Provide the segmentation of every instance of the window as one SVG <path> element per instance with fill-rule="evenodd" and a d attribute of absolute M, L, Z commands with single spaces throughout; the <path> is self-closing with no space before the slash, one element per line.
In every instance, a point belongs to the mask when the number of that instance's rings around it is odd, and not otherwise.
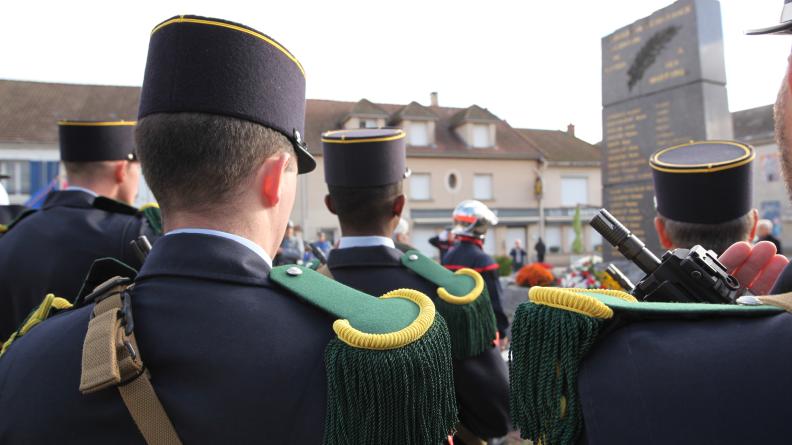
<path fill-rule="evenodd" d="M 580 204 L 588 204 L 588 177 L 561 177 L 561 204 L 565 207 L 574 207 Z"/>
<path fill-rule="evenodd" d="M 552 253 L 556 253 L 560 252 L 561 244 L 561 230 L 560 226 L 547 226 L 545 229 L 545 237 L 543 240 L 546 245 L 548 251 Z"/>
<path fill-rule="evenodd" d="M 365 119 L 361 118 L 359 121 L 359 128 L 365 129 L 366 128 L 378 128 L 379 126 L 376 119 Z"/>
<path fill-rule="evenodd" d="M 408 122 L 407 128 L 408 144 L 412 146 L 426 146 L 430 145 L 429 132 L 429 124 L 426 122 Z"/>
<path fill-rule="evenodd" d="M 431 199 L 431 176 L 427 173 L 414 173 L 409 177 L 410 187 L 410 199 L 418 201 Z"/>
<path fill-rule="evenodd" d="M 780 154 L 778 153 L 768 153 L 761 156 L 761 162 L 763 174 L 764 178 L 766 182 L 774 182 L 779 181 L 781 176 L 780 159 L 779 160 Z"/>
<path fill-rule="evenodd" d="M 490 136 L 490 129 L 489 125 L 483 124 L 473 124 L 473 141 L 472 146 L 475 148 L 487 148 L 492 146 Z"/>
<path fill-rule="evenodd" d="M 473 186 L 474 192 L 474 199 L 481 200 L 489 200 L 493 199 L 492 182 L 492 174 L 475 174 L 474 177 L 474 182 Z"/>
<path fill-rule="evenodd" d="M 0 161 L 0 174 L 4 174 L 10 176 L 10 178 L 2 180 L 2 183 L 6 189 L 9 195 L 22 194 L 31 194 L 30 185 L 30 178 L 31 170 L 29 161 Z"/>
<path fill-rule="evenodd" d="M 453 192 L 458 192 L 460 184 L 459 174 L 454 171 L 447 173 L 446 180 L 446 187 L 448 191 Z"/>

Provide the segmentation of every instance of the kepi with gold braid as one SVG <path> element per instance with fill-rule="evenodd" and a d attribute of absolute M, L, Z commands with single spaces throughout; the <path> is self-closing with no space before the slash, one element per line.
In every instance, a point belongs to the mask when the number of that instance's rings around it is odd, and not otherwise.
<path fill-rule="evenodd" d="M 296 153 L 299 173 L 311 172 L 316 165 L 303 140 L 305 113 L 305 72 L 298 59 L 275 39 L 247 26 L 225 20 L 189 15 L 182 15 L 165 20 L 154 28 L 151 34 L 138 115 L 139 120 L 156 113 L 204 113 L 231 117 L 256 123 L 279 132 L 291 141 Z"/>
<path fill-rule="evenodd" d="M 657 210 L 660 215 L 675 221 L 700 224 L 716 224 L 736 219 L 746 215 L 752 208 L 752 170 L 755 153 L 754 149 L 749 145 L 733 141 L 699 141 L 666 148 L 657 151 L 649 158 L 653 176 Z"/>
<path fill-rule="evenodd" d="M 397 183 L 410 176 L 410 171 L 406 166 L 405 132 L 400 129 L 360 129 L 328 131 L 322 134 L 322 142 L 326 183 L 331 186 L 346 187 L 369 187 Z"/>
<path fill-rule="evenodd" d="M 402 444 L 440 444 L 457 423 L 457 410 L 453 381 L 449 334 L 443 318 L 437 314 L 434 305 L 429 297 L 417 291 L 406 289 L 395 290 L 379 298 L 349 288 L 308 268 L 297 266 L 280 266 L 270 271 L 270 279 L 315 307 L 338 318 L 332 325 L 337 337 L 330 341 L 324 353 L 328 387 L 328 400 L 325 434 L 325 445 L 337 445 L 355 443 Z"/>
<path fill-rule="evenodd" d="M 102 161 L 135 160 L 134 130 L 136 122 L 122 120 L 112 121 L 60 120 L 58 124 L 61 161 L 70 162 L 95 162 Z"/>

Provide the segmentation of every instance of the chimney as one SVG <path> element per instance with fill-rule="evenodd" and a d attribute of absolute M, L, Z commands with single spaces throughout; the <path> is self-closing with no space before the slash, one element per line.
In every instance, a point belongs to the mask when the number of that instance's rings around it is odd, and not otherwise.
<path fill-rule="evenodd" d="M 567 134 L 572 137 L 575 137 L 575 127 L 574 125 L 570 123 L 567 128 Z"/>
<path fill-rule="evenodd" d="M 430 95 L 430 105 L 434 107 L 435 107 L 439 106 L 438 99 L 438 93 L 436 92 L 431 92 Z"/>

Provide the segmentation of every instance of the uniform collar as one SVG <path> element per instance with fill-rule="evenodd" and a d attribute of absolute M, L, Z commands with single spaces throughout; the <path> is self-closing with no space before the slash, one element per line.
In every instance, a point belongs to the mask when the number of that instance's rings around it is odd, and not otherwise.
<path fill-rule="evenodd" d="M 378 246 L 373 246 L 338 249 L 331 250 L 328 260 L 328 265 L 331 269 L 347 267 L 368 267 L 385 266 L 402 267 L 401 260 L 402 252 L 394 248 L 380 245 Z"/>
<path fill-rule="evenodd" d="M 341 237 L 338 249 L 361 247 L 385 246 L 386 247 L 395 248 L 395 244 L 391 238 L 380 236 L 349 236 L 347 237 Z"/>
<path fill-rule="evenodd" d="M 250 240 L 241 236 L 219 230 L 195 228 L 182 228 L 170 231 L 165 235 L 168 236 L 179 234 L 197 234 L 214 236 L 232 240 L 246 247 L 258 255 L 261 259 L 265 261 L 270 269 L 272 266 L 272 259 L 262 247 Z"/>
<path fill-rule="evenodd" d="M 95 197 L 92 195 L 81 190 L 65 190 L 61 191 L 53 191 L 49 193 L 42 207 L 45 210 L 54 207 L 92 208 Z"/>
<path fill-rule="evenodd" d="M 154 277 L 183 277 L 191 279 L 261 286 L 269 284 L 268 275 L 271 268 L 264 259 L 252 249 L 232 238 L 201 233 L 191 233 L 187 232 L 177 233 L 173 231 L 160 238 L 155 242 L 152 250 L 143 265 L 136 279 L 143 280 Z"/>
<path fill-rule="evenodd" d="M 476 238 L 464 236 L 458 236 L 460 243 L 474 245 L 480 247 L 478 248 L 483 248 L 483 240 Z"/>
<path fill-rule="evenodd" d="M 82 187 L 76 186 L 69 186 L 63 190 L 66 191 L 77 191 L 89 194 L 90 195 L 95 198 L 99 196 L 96 192 L 90 189 Z"/>

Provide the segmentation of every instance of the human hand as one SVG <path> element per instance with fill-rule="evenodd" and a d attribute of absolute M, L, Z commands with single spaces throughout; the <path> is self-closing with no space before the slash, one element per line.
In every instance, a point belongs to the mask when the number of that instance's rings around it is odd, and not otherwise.
<path fill-rule="evenodd" d="M 739 242 L 732 245 L 720 256 L 719 260 L 727 269 L 729 273 L 737 278 L 741 285 L 749 290 L 755 295 L 765 295 L 769 293 L 780 275 L 789 262 L 788 258 L 777 254 L 775 245 L 771 242 L 763 241 L 753 246 L 746 242 Z"/>

